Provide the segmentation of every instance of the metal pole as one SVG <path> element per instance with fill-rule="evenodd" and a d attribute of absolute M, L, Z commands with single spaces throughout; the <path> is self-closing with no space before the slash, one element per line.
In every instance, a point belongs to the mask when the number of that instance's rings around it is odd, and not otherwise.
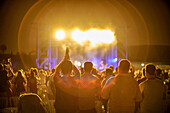
<path fill-rule="evenodd" d="M 128 55 L 127 42 L 127 26 L 125 26 L 125 36 L 126 40 L 125 38 L 126 42 L 126 59 L 128 59 Z"/>
<path fill-rule="evenodd" d="M 38 59 L 37 64 L 37 68 L 39 68 L 39 61 L 40 63 L 39 59 L 40 61 L 39 56 L 39 34 L 38 33 L 39 27 L 38 23 L 34 23 L 36 24 L 36 29 L 37 27 L 36 32 L 36 44 L 37 56 Z"/>
<path fill-rule="evenodd" d="M 51 59 L 52 61 L 51 57 L 51 53 L 52 55 L 51 50 L 51 35 L 50 28 L 49 26 L 49 30 L 50 40 L 50 54 L 49 52 L 50 58 L 49 65 L 49 69 L 51 69 Z"/>

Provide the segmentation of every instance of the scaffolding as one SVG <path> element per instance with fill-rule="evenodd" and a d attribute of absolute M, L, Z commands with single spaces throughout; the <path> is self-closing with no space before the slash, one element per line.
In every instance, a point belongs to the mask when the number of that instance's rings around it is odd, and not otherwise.
<path fill-rule="evenodd" d="M 52 34 L 49 25 L 48 27 L 43 25 L 39 26 L 37 23 L 37 34 L 36 38 L 37 38 L 36 48 L 37 58 L 36 60 L 37 68 L 50 69 L 55 68 L 56 66 L 61 60 L 64 54 L 64 53 L 60 51 L 62 46 L 65 44 L 67 45 L 69 42 L 70 41 L 60 43 L 50 34 Z M 122 28 L 115 28 L 117 44 L 110 44 L 104 56 L 104 59 L 108 65 L 112 65 L 115 67 L 117 67 L 118 63 L 121 59 L 128 59 L 127 48 L 127 30 L 125 26 L 122 30 Z M 103 50 L 98 50 L 101 51 Z"/>

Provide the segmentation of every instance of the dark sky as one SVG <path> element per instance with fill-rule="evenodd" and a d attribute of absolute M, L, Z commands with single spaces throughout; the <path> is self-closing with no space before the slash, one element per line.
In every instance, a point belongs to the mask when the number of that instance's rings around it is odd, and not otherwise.
<path fill-rule="evenodd" d="M 126 23 L 127 29 L 128 46 L 135 45 L 170 45 L 170 21 L 169 0 L 127 0 L 122 0 L 119 2 L 115 2 L 115 0 L 80 0 L 70 0 L 70 2 L 66 2 L 66 0 L 62 0 L 54 2 L 48 2 L 47 4 L 42 2 L 37 5 L 32 10 L 32 12 L 28 12 L 30 8 L 37 0 L 1 0 L 0 5 L 0 44 L 6 44 L 8 53 L 12 51 L 15 53 L 18 51 L 18 46 L 25 52 L 30 52 L 36 48 L 30 44 L 35 43 L 35 39 L 31 40 L 30 37 L 35 38 L 35 29 L 30 30 L 29 27 L 38 22 L 40 22 L 44 24 L 48 24 L 53 25 L 52 28 L 59 26 L 61 27 L 66 26 L 69 28 L 71 26 L 76 26 L 76 23 L 78 23 L 77 26 L 91 25 L 93 27 L 103 27 L 111 25 L 113 27 L 122 26 Z M 23 28 L 21 30 L 22 34 L 19 40 L 18 35 L 19 28 Z M 23 20 L 23 27 L 20 26 L 22 21 Z M 28 13 L 24 20 L 23 19 L 26 13 Z M 21 45 L 19 41 L 23 41 Z M 108 6 L 113 8 L 106 7 Z M 29 26 L 28 28 L 25 27 Z"/>

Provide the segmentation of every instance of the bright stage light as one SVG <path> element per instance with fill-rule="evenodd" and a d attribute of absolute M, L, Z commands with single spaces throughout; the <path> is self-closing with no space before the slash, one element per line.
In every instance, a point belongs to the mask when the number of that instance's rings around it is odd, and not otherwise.
<path fill-rule="evenodd" d="M 141 62 L 141 66 L 144 66 L 146 64 L 142 63 Z"/>
<path fill-rule="evenodd" d="M 60 40 L 64 38 L 65 36 L 65 32 L 61 30 L 58 30 L 57 32 L 56 30 L 55 37 Z"/>
<path fill-rule="evenodd" d="M 84 32 L 83 32 L 78 29 L 74 30 L 71 34 L 72 38 L 77 42 L 80 43 L 86 41 L 85 37 L 84 36 Z"/>
<path fill-rule="evenodd" d="M 117 62 L 117 58 L 115 58 L 114 57 L 113 62 Z"/>
<path fill-rule="evenodd" d="M 81 66 L 81 62 L 80 62 L 76 60 L 75 60 L 74 64 L 76 64 L 74 65 L 80 67 Z"/>
<path fill-rule="evenodd" d="M 80 29 L 78 29 L 74 30 L 71 34 L 72 38 L 79 43 L 85 42 L 86 41 L 90 41 L 92 46 L 96 46 L 94 45 L 101 43 L 106 43 L 108 44 L 113 42 L 115 38 L 114 35 L 114 33 L 113 32 L 109 30 L 105 30 L 91 29 L 87 31 L 83 31 L 85 32 L 78 30 Z"/>

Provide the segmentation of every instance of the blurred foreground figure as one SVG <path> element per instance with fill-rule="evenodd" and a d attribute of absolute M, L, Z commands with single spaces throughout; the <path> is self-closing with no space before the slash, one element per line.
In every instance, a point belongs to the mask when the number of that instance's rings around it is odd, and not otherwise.
<path fill-rule="evenodd" d="M 166 97 L 166 87 L 161 80 L 157 79 L 156 80 L 155 73 L 156 69 L 154 65 L 153 64 L 150 64 L 146 65 L 145 69 L 147 80 L 141 83 L 140 84 L 139 86 L 142 93 L 143 99 L 142 103 L 141 104 L 141 113 L 164 113 L 165 111 L 164 105 L 166 104 L 164 104 Z"/>
<path fill-rule="evenodd" d="M 96 105 L 95 101 L 99 101 L 100 98 L 101 86 L 100 80 L 96 75 L 92 74 L 93 65 L 92 62 L 88 61 L 84 63 L 84 72 L 81 76 L 80 78 L 79 91 L 79 111 L 80 109 L 79 113 L 96 113 L 96 108 L 95 110 Z M 98 109 L 100 109 L 99 107 Z"/>
<path fill-rule="evenodd" d="M 108 99 L 109 103 L 109 110 L 108 108 L 109 113 L 132 113 L 137 112 L 139 105 L 142 99 L 142 95 L 141 95 L 137 81 L 128 73 L 130 68 L 130 62 L 127 60 L 124 59 L 119 62 L 118 70 L 118 74 L 114 77 L 109 80 L 108 80 L 106 84 L 102 90 L 102 97 L 106 102 Z"/>
<path fill-rule="evenodd" d="M 44 107 L 41 99 L 37 94 L 31 93 L 26 93 L 28 94 L 24 94 L 20 95 L 18 103 L 18 113 L 47 113 L 45 107 Z"/>
<path fill-rule="evenodd" d="M 76 76 L 80 76 L 80 72 L 79 71 L 75 66 L 70 60 L 69 51 L 67 47 L 65 56 L 64 58 L 57 67 L 56 70 L 56 72 L 54 77 L 55 89 L 56 87 L 55 106 L 56 113 L 76 113 L 78 110 L 78 85 L 76 81 Z M 72 75 L 72 70 L 75 73 L 73 74 Z"/>

